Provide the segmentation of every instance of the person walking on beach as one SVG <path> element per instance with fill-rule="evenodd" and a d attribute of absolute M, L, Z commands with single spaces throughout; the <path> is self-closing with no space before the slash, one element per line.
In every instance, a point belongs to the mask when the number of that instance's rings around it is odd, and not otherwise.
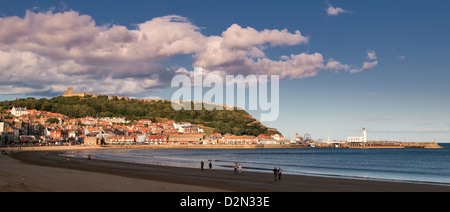
<path fill-rule="evenodd" d="M 238 169 L 238 173 L 241 174 L 242 170 L 242 166 L 239 162 Z"/>
<path fill-rule="evenodd" d="M 281 177 L 282 171 L 280 167 L 278 170 L 278 180 L 281 180 Z"/>
<path fill-rule="evenodd" d="M 204 163 L 205 162 L 201 161 L 201 171 L 204 171 Z"/>
<path fill-rule="evenodd" d="M 277 170 L 275 166 L 273 170 L 274 181 L 278 180 L 277 179 L 278 170 Z"/>
<path fill-rule="evenodd" d="M 238 165 L 236 161 L 234 164 L 234 174 L 237 174 L 237 171 Z"/>
<path fill-rule="evenodd" d="M 212 169 L 212 163 L 210 161 L 209 166 L 209 171 L 213 170 Z"/>

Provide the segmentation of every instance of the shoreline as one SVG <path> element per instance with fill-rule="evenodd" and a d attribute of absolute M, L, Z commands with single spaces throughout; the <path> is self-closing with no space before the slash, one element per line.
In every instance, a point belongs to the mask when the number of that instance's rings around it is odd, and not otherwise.
<path fill-rule="evenodd" d="M 103 149 L 248 149 L 271 148 L 275 149 L 280 148 L 312 148 L 305 144 L 196 144 L 176 144 L 154 145 L 138 145 L 134 144 L 132 145 L 70 145 L 40 146 L 22 146 L 4 147 L 0 147 L 0 150 L 10 151 L 9 150 L 29 151 L 33 151 L 74 150 Z M 395 142 L 395 144 L 378 143 L 370 142 L 366 145 L 340 145 L 336 148 L 351 148 L 372 149 L 408 148 L 426 148 L 435 149 L 444 148 L 435 142 Z M 335 148 L 335 144 L 317 143 L 315 148 Z"/>
<path fill-rule="evenodd" d="M 286 144 L 282 145 L 278 144 L 258 144 L 248 145 L 242 144 L 234 145 L 230 144 L 220 145 L 214 145 L 210 144 L 204 145 L 184 145 L 172 144 L 170 145 L 101 145 L 91 145 L 87 146 L 77 145 L 72 145 L 38 146 L 18 146 L 4 147 L 0 147 L 0 150 L 8 151 L 52 151 L 85 150 L 90 150 L 113 149 L 170 149 L 247 149 L 270 148 L 306 148 L 306 145 L 296 144 Z"/>
<path fill-rule="evenodd" d="M 89 160 L 82 158 L 70 158 L 71 164 L 66 163 L 66 157 L 58 155 L 59 151 L 69 150 L 73 150 L 73 148 L 48 151 L 48 155 L 40 151 L 23 151 L 15 153 L 11 156 L 26 165 L 33 165 L 44 170 L 50 168 L 56 168 L 68 171 L 80 171 L 86 173 L 92 173 L 105 174 L 110 177 L 115 176 L 139 180 L 142 186 L 135 188 L 139 191 L 151 191 L 144 185 L 152 183 L 161 184 L 165 183 L 188 186 L 193 186 L 193 191 L 203 191 L 206 187 L 214 191 L 260 192 L 450 192 L 450 186 L 430 184 L 390 181 L 383 181 L 360 179 L 354 179 L 331 177 L 296 175 L 283 174 L 282 180 L 274 181 L 272 173 L 254 172 L 245 171 L 240 175 L 233 174 L 233 170 L 213 169 L 210 173 L 208 170 L 201 172 L 199 168 L 176 167 L 113 161 L 94 159 Z M 99 188 L 93 191 L 122 191 L 123 189 L 111 187 L 107 189 Z M 173 191 L 184 191 L 180 188 Z M 108 179 L 103 183 L 108 183 Z"/>
<path fill-rule="evenodd" d="M 450 187 L 450 183 L 440 182 L 425 181 L 411 180 L 401 180 L 381 178 L 369 177 L 352 176 L 348 175 L 328 174 L 300 174 L 289 174 L 296 176 L 306 176 L 317 177 L 332 178 L 354 180 L 363 180 L 385 182 L 393 182 L 406 183 L 417 184 L 434 185 Z M 163 164 L 153 163 L 149 163 L 130 161 L 110 159 L 106 159 L 104 158 L 100 159 L 93 157 L 95 159 L 104 161 L 115 162 L 123 162 L 128 163 L 148 165 L 164 167 L 178 167 L 182 168 L 199 169 L 195 166 L 188 166 Z M 61 157 L 70 158 L 87 159 L 87 156 L 83 157 L 79 157 L 69 154 L 64 154 L 64 152 L 71 151 L 76 151 L 81 149 L 74 150 L 64 150 L 57 155 Z M 260 171 L 252 169 L 250 170 L 247 168 L 246 172 L 265 173 L 271 172 L 271 169 L 259 169 L 265 171 Z M 217 170 L 228 170 L 232 169 L 232 163 L 228 166 L 221 166 L 218 168 L 214 168 Z M 117 148 L 110 148 L 109 150 L 120 151 L 124 151 L 131 150 L 133 149 Z M 205 163 L 205 168 L 207 165 Z"/>

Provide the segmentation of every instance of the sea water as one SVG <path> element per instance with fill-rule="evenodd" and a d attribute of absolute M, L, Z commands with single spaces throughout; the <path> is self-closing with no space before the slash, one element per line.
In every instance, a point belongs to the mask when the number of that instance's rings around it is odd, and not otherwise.
<path fill-rule="evenodd" d="M 439 144 L 445 148 L 439 149 L 405 148 L 401 149 L 357 149 L 335 148 L 308 148 L 286 149 L 147 149 L 113 150 L 94 150 L 68 151 L 63 154 L 75 157 L 86 157 L 90 155 L 94 158 L 139 163 L 200 168 L 200 161 L 204 162 L 206 169 L 211 162 L 214 169 L 228 169 L 233 172 L 234 162 L 241 163 L 243 172 L 254 171 L 271 173 L 274 167 L 282 169 L 284 174 L 323 176 L 379 180 L 417 182 L 450 185 L 450 144 Z"/>

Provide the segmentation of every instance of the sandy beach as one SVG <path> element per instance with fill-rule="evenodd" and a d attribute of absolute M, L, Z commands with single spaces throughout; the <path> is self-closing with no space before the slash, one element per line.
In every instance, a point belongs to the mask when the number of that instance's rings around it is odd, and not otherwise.
<path fill-rule="evenodd" d="M 203 192 L 226 191 L 224 190 L 200 186 L 195 186 L 164 182 L 146 179 L 142 179 L 129 176 L 124 176 L 102 172 L 85 171 L 74 168 L 61 168 L 49 166 L 43 166 L 25 163 L 9 155 L 7 156 L 0 156 L 0 192 L 139 192 L 143 191 L 150 192 L 189 192 L 198 191 Z M 19 153 L 13 156 L 19 156 Z M 42 151 L 40 154 L 44 154 Z"/>
<path fill-rule="evenodd" d="M 217 192 L 226 191 L 249 192 L 446 192 L 450 191 L 450 186 L 395 182 L 376 181 L 295 175 L 284 174 L 282 180 L 274 181 L 272 173 L 244 172 L 240 175 L 235 175 L 232 170 L 222 170 L 202 171 L 192 168 L 174 167 L 100 160 L 96 159 L 70 158 L 71 162 L 67 164 L 66 158 L 58 155 L 62 149 L 50 151 L 38 151 L 35 150 L 16 152 L 7 156 L 0 156 L 0 191 L 105 191 L 180 192 Z"/>

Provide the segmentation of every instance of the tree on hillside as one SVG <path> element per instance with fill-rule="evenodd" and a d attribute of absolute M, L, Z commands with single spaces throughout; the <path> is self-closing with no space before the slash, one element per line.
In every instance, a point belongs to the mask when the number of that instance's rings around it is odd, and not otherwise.
<path fill-rule="evenodd" d="M 59 122 L 60 121 L 56 118 L 48 118 L 46 121 L 46 123 L 54 124 L 58 124 Z"/>

